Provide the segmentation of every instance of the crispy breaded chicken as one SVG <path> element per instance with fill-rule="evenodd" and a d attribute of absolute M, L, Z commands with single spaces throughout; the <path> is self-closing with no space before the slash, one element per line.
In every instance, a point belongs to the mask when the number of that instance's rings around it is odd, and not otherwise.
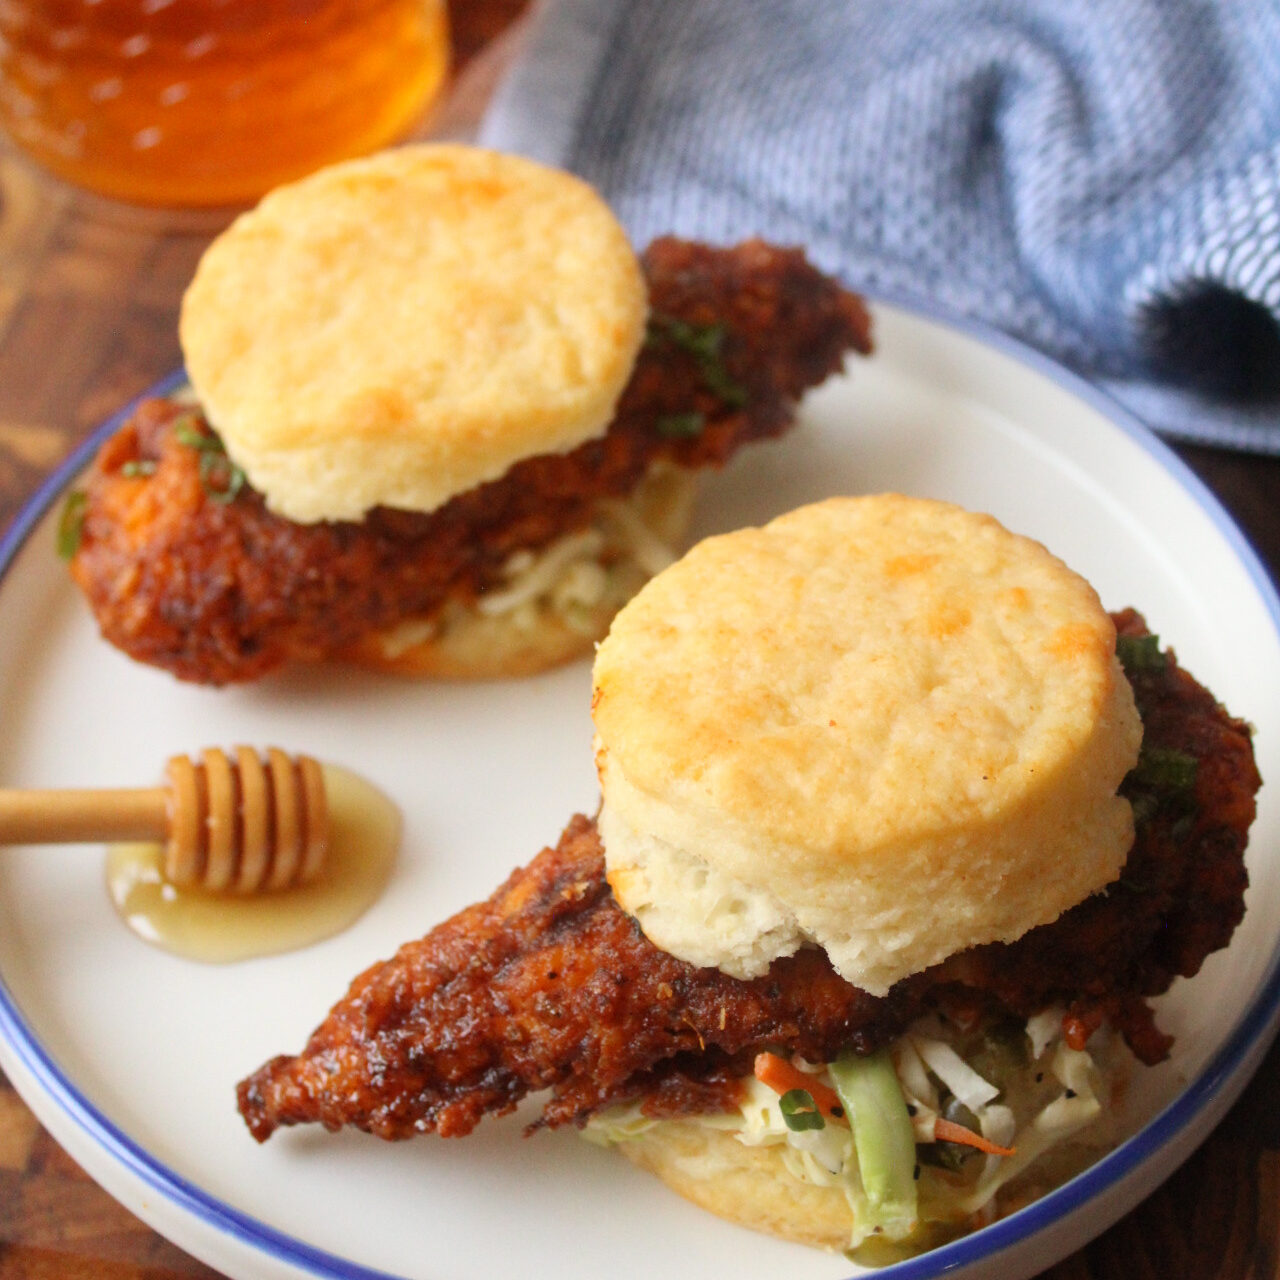
<path fill-rule="evenodd" d="M 1234 719 L 1147 634 L 1141 617 L 1129 610 L 1117 616 L 1120 649 L 1144 720 L 1143 756 L 1123 786 L 1137 817 L 1137 837 L 1119 881 L 1013 943 L 980 946 L 901 982 L 879 999 L 840 979 L 819 949 L 803 949 L 751 982 L 685 963 L 656 948 L 614 901 L 605 879 L 603 850 L 593 820 L 575 816 L 554 848 L 545 850 L 486 901 L 468 908 L 358 977 L 299 1055 L 274 1058 L 238 1086 L 239 1109 L 255 1137 L 264 1141 L 278 1126 L 317 1121 L 330 1129 L 349 1124 L 393 1140 L 421 1132 L 464 1135 L 485 1115 L 507 1113 L 528 1093 L 550 1090 L 539 1124 L 581 1124 L 603 1105 L 641 1097 L 652 1115 L 722 1110 L 757 1050 L 780 1046 L 812 1060 L 828 1060 L 845 1047 L 872 1052 L 929 1009 L 1025 1016 L 1061 1004 L 1076 1036 L 1108 1020 L 1146 1063 L 1164 1058 L 1170 1041 L 1156 1028 L 1147 998 L 1164 992 L 1177 975 L 1192 976 L 1210 952 L 1226 945 L 1243 914 L 1244 852 L 1259 782 L 1247 726 Z"/>
<path fill-rule="evenodd" d="M 362 521 L 299 525 L 268 512 L 262 497 L 235 475 L 198 410 L 161 400 L 146 403 L 101 451 L 88 479 L 79 543 L 70 565 L 106 639 L 139 661 L 163 667 L 182 679 L 212 684 L 252 680 L 287 662 L 341 656 L 365 635 L 384 631 L 406 618 L 428 619 L 449 600 L 467 601 L 498 581 L 513 552 L 539 548 L 590 523 L 598 499 L 628 495 L 654 463 L 664 460 L 686 468 L 721 467 L 742 444 L 784 432 L 803 393 L 841 368 L 849 351 L 870 351 L 870 321 L 862 301 L 808 264 L 802 253 L 751 242 L 726 250 L 663 238 L 642 257 L 650 292 L 650 333 L 607 433 L 565 454 L 534 456 L 428 514 L 377 508 Z"/>

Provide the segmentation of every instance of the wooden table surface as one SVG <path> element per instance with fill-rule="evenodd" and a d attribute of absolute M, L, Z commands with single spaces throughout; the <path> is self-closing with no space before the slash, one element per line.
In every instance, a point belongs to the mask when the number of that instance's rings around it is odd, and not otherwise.
<path fill-rule="evenodd" d="M 5 528 L 37 486 L 99 421 L 181 363 L 175 324 L 178 301 L 217 220 L 150 215 L 122 217 L 45 180 L 8 152 L 0 150 L 0 529 Z M 1273 1049 L 1247 1092 L 1198 1152 L 1150 1199 L 1093 1243 L 1045 1274 L 1053 1280 L 1265 1280 L 1280 1278 L 1280 1049 Z M 0 1075 L 0 1279 L 91 1276 L 98 1280 L 158 1280 L 215 1274 L 140 1223 L 96 1186 L 54 1142 Z M 1229 509 L 1274 575 L 1280 577 L 1280 461 L 1193 446 L 1177 450 Z M 520 13 L 526 0 L 461 0 L 453 5 L 458 66 L 465 67 Z"/>

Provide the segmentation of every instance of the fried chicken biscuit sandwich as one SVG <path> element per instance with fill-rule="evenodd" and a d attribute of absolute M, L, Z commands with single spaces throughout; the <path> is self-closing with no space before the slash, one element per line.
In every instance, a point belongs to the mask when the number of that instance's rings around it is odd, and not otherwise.
<path fill-rule="evenodd" d="M 297 1121 L 355 1125 L 392 1139 L 426 1131 L 458 1136 L 533 1090 L 550 1090 L 538 1125 L 576 1124 L 701 1205 L 741 1224 L 876 1260 L 927 1247 L 1008 1211 L 1070 1176 L 1111 1143 L 1126 1071 L 1168 1054 L 1149 1001 L 1227 942 L 1243 913 L 1244 851 L 1258 783 L 1248 731 L 1176 664 L 1134 612 L 1108 615 L 1092 587 L 1040 544 L 955 505 L 891 494 L 830 500 L 698 545 L 624 606 L 595 657 L 593 711 L 602 805 L 494 893 L 358 978 L 300 1055 L 272 1060 L 240 1086 L 240 1108 L 257 1138 Z"/>
<path fill-rule="evenodd" d="M 416 675 L 485 676 L 528 673 L 590 651 L 621 603 L 673 557 L 687 522 L 695 470 L 723 464 L 741 443 L 783 432 L 803 391 L 839 369 L 850 350 L 869 350 L 868 317 L 860 301 L 808 265 L 801 253 L 752 243 L 724 249 L 660 240 L 639 260 L 611 211 L 584 181 L 520 158 L 462 145 L 423 144 L 337 165 L 273 192 L 210 244 L 183 299 L 180 334 L 193 395 L 187 403 L 152 400 L 105 446 L 71 512 L 71 565 L 106 637 L 132 656 L 190 680 L 216 684 L 253 679 L 288 661 L 347 660 Z"/>

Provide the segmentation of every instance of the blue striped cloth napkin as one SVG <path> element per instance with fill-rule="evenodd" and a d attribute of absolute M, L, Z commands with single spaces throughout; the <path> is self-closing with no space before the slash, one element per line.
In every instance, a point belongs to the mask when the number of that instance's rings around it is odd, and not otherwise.
<path fill-rule="evenodd" d="M 1173 437 L 1280 454 L 1280 0 L 680 0 L 545 0 L 482 125 L 480 141 L 577 171 L 601 189 L 638 244 L 664 232 L 725 242 L 754 234 L 806 247 L 817 264 L 868 292 L 920 298 L 1005 330 L 1108 388 L 1152 427 Z"/>

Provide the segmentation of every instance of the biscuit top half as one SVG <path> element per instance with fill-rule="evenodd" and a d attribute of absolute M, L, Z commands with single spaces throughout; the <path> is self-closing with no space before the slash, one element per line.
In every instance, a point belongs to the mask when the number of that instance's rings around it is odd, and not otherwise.
<path fill-rule="evenodd" d="M 274 191 L 215 240 L 204 255 L 183 301 L 179 332 L 193 388 L 230 455 L 275 511 L 298 522 L 358 518 L 376 504 L 427 512 L 533 454 L 566 451 L 606 429 L 643 337 L 648 305 L 643 275 L 624 232 L 600 197 L 580 179 L 517 157 L 466 146 L 423 143 L 336 165 Z"/>
<path fill-rule="evenodd" d="M 1115 628 L 1091 586 L 1038 543 L 1004 529 L 995 519 L 940 502 L 890 495 L 833 499 L 783 515 L 766 526 L 706 540 L 646 586 L 619 615 L 595 659 L 593 711 L 603 800 L 600 824 L 614 894 L 657 945 L 691 962 L 751 978 L 805 943 L 823 946 L 842 977 L 873 994 L 973 944 L 1012 939 L 1058 915 L 1117 877 L 1134 837 L 1130 805 L 1115 792 L 1140 750 L 1141 723 L 1115 651 Z"/>

